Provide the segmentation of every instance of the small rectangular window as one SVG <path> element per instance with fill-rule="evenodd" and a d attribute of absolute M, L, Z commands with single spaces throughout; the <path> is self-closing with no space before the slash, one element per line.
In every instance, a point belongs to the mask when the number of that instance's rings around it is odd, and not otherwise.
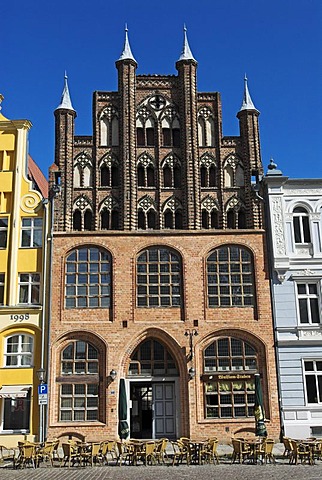
<path fill-rule="evenodd" d="M 19 304 L 40 304 L 40 273 L 20 273 L 18 282 L 19 298 Z"/>
<path fill-rule="evenodd" d="M 306 397 L 308 403 L 322 404 L 322 360 L 312 360 L 308 361 L 304 361 L 304 373 L 305 377 Z"/>
<path fill-rule="evenodd" d="M 33 248 L 42 247 L 42 218 L 38 218 L 22 218 L 21 237 L 21 247 Z"/>
<path fill-rule="evenodd" d="M 0 248 L 6 248 L 7 246 L 8 227 L 8 217 L 0 217 Z"/>
<path fill-rule="evenodd" d="M 3 420 L 4 418 L 3 429 L 5 431 L 22 431 L 27 433 L 29 431 L 30 417 L 30 392 L 26 398 L 14 398 L 16 399 L 8 398 L 4 399 L 4 407 Z"/>
<path fill-rule="evenodd" d="M 317 285 L 316 283 L 302 283 L 297 285 L 297 296 L 298 300 L 299 320 L 300 324 L 316 324 L 320 323 L 320 302 Z"/>

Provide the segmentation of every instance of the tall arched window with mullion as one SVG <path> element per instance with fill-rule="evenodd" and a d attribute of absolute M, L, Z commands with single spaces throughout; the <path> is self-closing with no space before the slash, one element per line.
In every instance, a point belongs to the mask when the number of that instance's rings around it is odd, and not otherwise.
<path fill-rule="evenodd" d="M 254 273 L 253 258 L 251 252 L 247 249 L 234 244 L 217 248 L 211 253 L 207 259 L 208 299 L 208 307 L 254 307 Z"/>
<path fill-rule="evenodd" d="M 151 247 L 140 254 L 137 260 L 137 303 L 138 307 L 181 307 L 182 276 L 181 257 L 175 252 L 169 249 L 161 247 Z"/>
<path fill-rule="evenodd" d="M 65 289 L 65 306 L 67 309 L 74 308 L 110 308 L 111 292 L 111 256 L 106 250 L 94 247 L 79 247 L 72 251 L 68 256 L 66 260 Z"/>
<path fill-rule="evenodd" d="M 303 207 L 296 207 L 293 211 L 293 224 L 295 243 L 297 244 L 310 243 L 311 241 L 310 229 L 309 220 L 309 216 L 307 210 Z"/>

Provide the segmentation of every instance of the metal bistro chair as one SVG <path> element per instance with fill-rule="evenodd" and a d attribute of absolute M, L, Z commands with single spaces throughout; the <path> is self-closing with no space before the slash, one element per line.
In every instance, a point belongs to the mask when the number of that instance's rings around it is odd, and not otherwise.
<path fill-rule="evenodd" d="M 205 447 L 202 451 L 202 456 L 204 456 L 207 462 L 211 461 L 215 464 L 219 464 L 219 459 L 217 451 L 218 443 L 218 439 L 216 438 L 211 438 L 213 439 L 208 439 L 207 444 L 206 442 Z"/>
<path fill-rule="evenodd" d="M 291 439 L 288 437 L 283 437 L 282 441 L 283 441 L 284 448 L 283 457 L 288 457 L 289 459 L 292 455 L 293 448 L 291 443 Z"/>
<path fill-rule="evenodd" d="M 113 460 L 117 461 L 117 454 L 115 448 L 115 441 L 113 440 L 108 440 L 101 442 L 101 451 L 102 461 L 106 460 L 105 461 L 106 466 L 107 465 L 109 464 L 108 456 L 113 462 Z"/>
<path fill-rule="evenodd" d="M 169 457 L 172 458 L 172 465 L 173 467 L 177 461 L 177 466 L 185 460 L 186 460 L 187 465 L 190 465 L 190 454 L 188 446 L 179 440 L 177 441 L 170 441 L 171 447 L 172 445 L 172 450 L 173 450 L 171 454 L 168 454 Z"/>
<path fill-rule="evenodd" d="M 310 446 L 301 443 L 294 440 L 291 440 L 292 448 L 293 448 L 292 455 L 289 462 L 290 463 L 298 464 L 299 460 L 302 464 L 305 463 L 313 464 L 312 453 Z"/>

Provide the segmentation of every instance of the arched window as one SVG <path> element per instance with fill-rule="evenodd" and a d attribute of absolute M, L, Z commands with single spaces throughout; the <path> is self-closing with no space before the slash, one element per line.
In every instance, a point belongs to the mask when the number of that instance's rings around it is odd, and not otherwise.
<path fill-rule="evenodd" d="M 157 340 L 146 340 L 135 350 L 131 356 L 128 372 L 129 375 L 147 375 L 151 376 L 164 375 L 178 375 L 178 370 L 175 361 L 169 351 Z"/>
<path fill-rule="evenodd" d="M 155 123 L 153 118 L 150 112 L 146 107 L 142 107 L 142 108 L 138 113 L 136 124 L 137 132 L 137 147 L 148 146 L 155 146 Z"/>
<path fill-rule="evenodd" d="M 293 211 L 293 224 L 295 243 L 297 244 L 310 243 L 311 241 L 310 229 L 309 220 L 309 216 L 307 210 L 303 207 L 296 207 Z"/>
<path fill-rule="evenodd" d="M 87 209 L 84 213 L 84 230 L 92 230 L 92 214 L 91 210 Z"/>
<path fill-rule="evenodd" d="M 139 200 L 138 205 L 138 229 L 156 229 L 156 207 L 155 202 L 148 194 Z"/>
<path fill-rule="evenodd" d="M 213 156 L 207 153 L 205 153 L 200 160 L 200 179 L 202 188 L 211 188 L 216 187 L 217 179 L 216 181 L 217 173 L 216 166 L 216 162 Z"/>
<path fill-rule="evenodd" d="M 94 247 L 79 247 L 71 252 L 68 256 L 66 260 L 65 289 L 65 304 L 66 308 L 109 308 L 111 296 L 111 258 L 109 253 L 105 250 Z"/>
<path fill-rule="evenodd" d="M 24 368 L 32 366 L 33 362 L 33 349 L 34 341 L 33 337 L 27 334 L 19 333 L 10 336 L 6 338 L 5 351 L 5 366 L 8 367 L 24 367 Z"/>
<path fill-rule="evenodd" d="M 236 227 L 236 214 L 235 210 L 231 209 L 230 208 L 227 212 L 227 228 L 231 229 L 235 229 Z"/>
<path fill-rule="evenodd" d="M 214 122 L 213 113 L 208 107 L 202 107 L 198 113 L 198 132 L 199 146 L 205 147 L 210 146 L 211 147 L 215 145 L 214 126 Z"/>
<path fill-rule="evenodd" d="M 102 203 L 100 207 L 100 228 L 102 229 L 115 230 L 119 229 L 119 205 L 116 199 L 112 196 L 108 196 Z"/>
<path fill-rule="evenodd" d="M 137 165 L 138 179 L 138 187 L 142 187 L 147 188 L 155 186 L 155 178 L 154 163 L 152 157 L 145 153 L 139 157 Z"/>
<path fill-rule="evenodd" d="M 74 163 L 74 187 L 77 188 L 84 187 L 84 188 L 92 186 L 92 159 L 88 154 L 83 152 L 76 157 Z"/>
<path fill-rule="evenodd" d="M 226 188 L 239 187 L 244 187 L 244 167 L 241 160 L 234 154 L 231 154 L 226 160 L 224 164 L 224 185 Z"/>
<path fill-rule="evenodd" d="M 79 340 L 75 340 L 67 345 L 61 353 L 61 377 L 68 377 L 68 382 L 62 382 L 60 386 L 60 407 L 59 420 L 63 422 L 66 421 L 97 421 L 99 416 L 99 358 L 97 350 L 91 343 Z"/>
<path fill-rule="evenodd" d="M 75 210 L 73 213 L 73 230 L 77 231 L 81 231 L 82 229 L 82 216 L 80 210 Z"/>
<path fill-rule="evenodd" d="M 162 146 L 167 147 L 180 147 L 180 125 L 178 117 L 175 116 L 173 120 L 167 117 L 163 118 L 161 122 L 162 128 Z"/>
<path fill-rule="evenodd" d="M 112 154 L 108 153 L 102 160 L 100 164 L 100 186 L 115 187 L 119 186 L 119 166 L 117 158 Z"/>
<path fill-rule="evenodd" d="M 168 188 L 181 188 L 181 163 L 178 157 L 171 153 L 164 159 L 162 163 L 163 177 L 163 187 Z"/>
<path fill-rule="evenodd" d="M 207 260 L 208 298 L 208 307 L 245 307 L 254 305 L 254 272 L 252 255 L 247 249 L 234 245 L 220 247 L 213 251 L 209 256 Z"/>
<path fill-rule="evenodd" d="M 240 339 L 231 337 L 223 337 L 215 340 L 203 351 L 203 358 L 205 405 L 205 418 L 229 418 L 254 417 L 254 412 L 255 394 L 254 375 L 258 370 L 258 363 L 257 352 L 251 345 Z M 223 378 L 225 374 L 228 378 Z"/>
<path fill-rule="evenodd" d="M 115 107 L 109 104 L 103 111 L 100 116 L 100 146 L 119 146 L 119 130 L 118 113 Z"/>
<path fill-rule="evenodd" d="M 173 251 L 166 248 L 158 247 L 151 247 L 140 254 L 137 260 L 137 303 L 138 307 L 180 307 L 181 303 L 181 290 L 182 286 L 181 275 L 181 259 L 179 255 Z"/>
<path fill-rule="evenodd" d="M 219 228 L 218 217 L 218 212 L 217 210 L 213 208 L 213 209 L 209 211 L 203 207 L 202 212 L 202 228 L 207 229 L 217 229 Z"/>
<path fill-rule="evenodd" d="M 163 222 L 164 228 L 177 229 L 183 229 L 183 224 L 182 207 L 181 203 L 178 199 L 173 196 L 164 203 L 163 210 Z"/>

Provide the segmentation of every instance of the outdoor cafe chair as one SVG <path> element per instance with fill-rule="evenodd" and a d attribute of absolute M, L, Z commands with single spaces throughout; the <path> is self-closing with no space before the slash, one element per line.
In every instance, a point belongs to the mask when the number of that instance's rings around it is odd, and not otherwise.
<path fill-rule="evenodd" d="M 259 447 L 257 454 L 263 463 L 267 464 L 267 460 L 270 463 L 276 463 L 275 458 L 273 454 L 274 440 L 272 439 L 267 438 Z"/>
<path fill-rule="evenodd" d="M 28 465 L 34 467 L 32 468 L 36 468 L 38 465 L 38 460 L 36 452 L 36 448 L 35 444 L 29 443 L 30 442 L 24 444 L 21 442 L 18 443 L 19 447 L 19 453 L 18 457 L 15 461 L 14 466 L 14 468 L 23 468 Z"/>
<path fill-rule="evenodd" d="M 133 464 L 134 458 L 134 446 L 129 443 L 118 441 L 117 440 L 115 444 L 116 452 L 116 465 L 122 466 L 122 463 L 126 464 L 127 461 L 128 463 L 129 464 Z"/>
<path fill-rule="evenodd" d="M 302 464 L 305 463 L 313 464 L 313 459 L 311 447 L 308 445 L 291 439 L 291 444 L 293 449 L 291 458 L 290 459 L 289 463 L 299 464 L 299 460 Z"/>
<path fill-rule="evenodd" d="M 81 461 L 79 449 L 77 445 L 73 442 L 74 443 L 68 442 L 70 443 L 63 443 L 62 446 L 63 452 L 63 456 L 61 465 L 61 467 L 64 461 L 64 467 L 68 461 L 68 466 L 69 468 L 72 464 L 73 467 L 75 463 L 77 463 L 81 465 Z"/>
<path fill-rule="evenodd" d="M 0 445 L 0 463 L 4 463 L 6 461 L 12 461 L 14 465 L 15 460 L 16 452 L 17 451 L 13 448 L 7 447 L 3 445 Z"/>
<path fill-rule="evenodd" d="M 159 463 L 165 464 L 165 460 L 167 457 L 166 448 L 167 450 L 168 441 L 170 441 L 166 438 L 160 438 L 156 443 L 155 453 L 155 457 L 158 463 L 161 464 Z"/>
<path fill-rule="evenodd" d="M 292 455 L 293 448 L 291 443 L 291 439 L 288 437 L 283 437 L 282 441 L 283 441 L 284 448 L 283 457 L 291 457 Z"/>
<path fill-rule="evenodd" d="M 172 458 L 172 465 L 174 466 L 177 461 L 177 466 L 185 460 L 188 466 L 190 463 L 190 452 L 188 446 L 179 440 L 176 441 L 170 441 L 170 443 L 172 447 L 172 452 L 167 455 L 171 458 Z"/>
<path fill-rule="evenodd" d="M 150 462 L 150 465 L 155 464 L 156 464 L 156 460 L 155 453 L 156 446 L 155 441 L 148 441 L 143 443 L 141 451 L 137 454 L 136 455 L 136 460 L 139 458 L 145 465 L 146 467 Z"/>
<path fill-rule="evenodd" d="M 219 459 L 217 451 L 218 443 L 218 439 L 216 438 L 211 438 L 213 439 L 208 439 L 201 453 L 202 457 L 204 457 L 208 463 L 209 462 L 212 461 L 215 465 L 215 463 L 219 464 Z"/>
<path fill-rule="evenodd" d="M 55 453 L 55 449 L 58 447 L 59 441 L 57 440 L 58 441 L 49 442 L 45 442 L 45 444 L 41 447 L 39 449 L 37 453 L 37 459 L 38 463 L 42 461 L 42 462 L 46 462 L 49 461 L 52 467 Z"/>
<path fill-rule="evenodd" d="M 242 463 L 250 456 L 251 452 L 251 450 L 249 446 L 246 442 L 233 438 L 232 437 L 232 442 L 233 450 L 232 459 L 231 463 L 235 463 L 236 459 L 239 463 Z"/>
<path fill-rule="evenodd" d="M 115 448 L 115 441 L 113 440 L 108 440 L 101 442 L 101 451 L 102 461 L 104 461 L 104 459 L 107 466 L 109 463 L 108 456 L 112 461 L 115 460 L 116 462 L 117 456 Z"/>
<path fill-rule="evenodd" d="M 80 458 L 83 465 L 90 464 L 93 468 L 94 464 L 98 463 L 102 466 L 101 444 L 100 442 L 91 442 L 90 444 L 81 446 L 80 449 Z"/>

